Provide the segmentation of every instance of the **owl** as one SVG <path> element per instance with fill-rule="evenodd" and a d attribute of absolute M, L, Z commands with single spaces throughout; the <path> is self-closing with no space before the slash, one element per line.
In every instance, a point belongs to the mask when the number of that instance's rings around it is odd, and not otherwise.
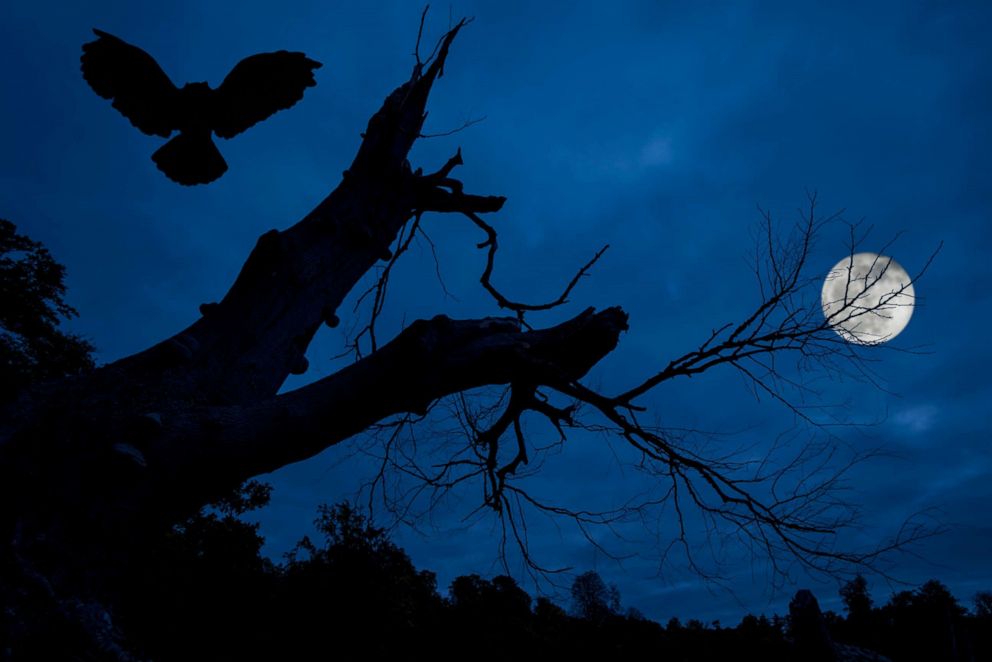
<path fill-rule="evenodd" d="M 305 88 L 316 85 L 313 72 L 322 65 L 299 52 L 278 51 L 253 55 L 240 61 L 216 89 L 203 82 L 193 82 L 177 88 L 149 53 L 108 33 L 94 29 L 98 39 L 83 45 L 81 60 L 82 75 L 97 95 L 106 99 L 137 128 L 146 134 L 169 138 L 175 132 L 179 133 L 151 155 L 155 165 L 170 179 L 184 185 L 204 184 L 217 180 L 227 169 L 227 164 L 211 138 L 213 134 L 228 140 L 279 111 L 293 107 L 303 96 Z"/>

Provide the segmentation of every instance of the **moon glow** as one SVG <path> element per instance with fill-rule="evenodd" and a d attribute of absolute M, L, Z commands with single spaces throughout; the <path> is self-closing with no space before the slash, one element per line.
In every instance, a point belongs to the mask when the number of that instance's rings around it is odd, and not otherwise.
<path fill-rule="evenodd" d="M 824 315 L 831 327 L 848 342 L 865 345 L 875 345 L 892 339 L 905 329 L 913 313 L 915 294 L 911 279 L 906 270 L 892 258 L 869 252 L 864 252 L 845 257 L 832 268 L 825 279 L 821 294 L 821 302 Z"/>

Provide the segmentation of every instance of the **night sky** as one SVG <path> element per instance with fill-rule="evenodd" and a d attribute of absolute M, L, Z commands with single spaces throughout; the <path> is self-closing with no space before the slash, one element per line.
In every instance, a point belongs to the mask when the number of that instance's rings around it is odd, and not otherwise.
<path fill-rule="evenodd" d="M 841 539 L 854 547 L 880 541 L 913 512 L 935 507 L 947 532 L 894 559 L 893 575 L 913 585 L 937 576 L 966 604 L 976 591 L 992 589 L 992 445 L 992 357 L 987 338 L 992 321 L 990 183 L 992 172 L 992 5 L 986 2 L 797 3 L 531 2 L 453 2 L 450 15 L 476 17 L 455 41 L 443 79 L 434 85 L 425 132 L 443 132 L 483 116 L 485 120 L 452 136 L 420 140 L 410 157 L 414 167 L 434 170 L 460 146 L 467 164 L 455 172 L 470 193 L 507 195 L 504 211 L 489 217 L 500 233 L 502 248 L 494 279 L 506 293 L 521 298 L 553 298 L 575 270 L 606 242 L 612 246 L 563 310 L 530 319 L 542 327 L 574 315 L 587 306 L 623 305 L 632 327 L 585 381 L 610 393 L 634 384 L 704 340 L 712 328 L 744 318 L 759 301 L 748 260 L 762 207 L 788 224 L 814 188 L 825 213 L 845 208 L 844 218 L 874 227 L 861 248 L 875 251 L 897 236 L 888 253 L 914 274 L 942 241 L 944 247 L 917 286 L 918 306 L 906 331 L 872 358 L 885 390 L 854 380 L 822 379 L 822 403 L 848 402 L 843 415 L 872 426 L 832 429 L 838 443 L 856 450 L 881 446 L 887 453 L 852 472 L 845 498 L 862 508 L 862 527 Z M 0 215 L 45 244 L 68 269 L 68 299 L 82 314 L 68 326 L 97 345 L 99 362 L 113 361 L 155 343 L 198 319 L 197 304 L 221 299 L 260 233 L 297 222 L 335 187 L 360 143 L 359 133 L 387 94 L 409 76 L 421 5 L 416 3 L 260 2 L 14 2 L 0 7 Z M 176 84 L 205 80 L 216 85 L 238 60 L 257 51 L 299 50 L 324 64 L 302 102 L 229 141 L 216 141 L 231 169 L 214 184 L 185 189 L 165 179 L 149 158 L 162 141 L 142 134 L 89 89 L 79 73 L 80 48 L 96 26 L 150 52 Z M 839 609 L 836 586 L 797 574 L 796 581 L 773 593 L 765 567 L 731 545 L 722 560 L 732 594 L 699 580 L 677 556 L 659 567 L 658 552 L 673 531 L 670 519 L 658 522 L 659 535 L 621 543 L 595 535 L 632 558 L 614 563 L 567 525 L 535 517 L 530 523 L 531 551 L 543 565 L 595 569 L 620 588 L 624 603 L 664 622 L 671 616 L 736 623 L 745 610 L 781 613 L 796 588 L 811 587 L 827 608 Z M 436 246 L 447 297 L 426 244 L 416 244 L 399 266 L 378 332 L 385 339 L 413 320 L 441 313 L 462 318 L 501 314 L 477 283 L 484 261 L 478 231 L 463 217 L 431 215 L 423 221 Z M 758 400 L 729 367 L 658 388 L 643 401 L 663 425 L 711 431 L 710 449 L 761 447 L 796 425 L 788 410 L 765 397 Z M 275 486 L 271 507 L 259 514 L 268 554 L 277 559 L 312 528 L 317 504 L 353 496 L 376 464 L 357 438 L 264 478 Z M 436 570 L 442 592 L 459 573 L 501 573 L 493 517 L 460 518 L 479 503 L 481 489 L 473 485 L 414 529 L 400 525 L 393 534 L 419 567 Z M 645 486 L 620 443 L 578 431 L 526 485 L 539 494 L 590 508 L 614 505 Z M 331 373 L 350 359 L 332 360 L 368 310 L 353 314 L 354 296 L 340 308 L 341 328 L 322 331 L 308 352 L 311 370 L 286 384 L 288 389 Z M 810 274 L 823 273 L 847 253 L 845 227 L 836 223 L 823 233 L 810 260 Z M 429 44 L 449 25 L 449 7 L 437 5 L 427 19 Z M 417 432 L 420 445 L 447 438 L 452 421 L 437 420 Z M 553 442 L 554 430 L 536 419 L 527 427 L 535 443 Z M 870 577 L 876 602 L 906 587 Z M 509 566 L 527 591 L 536 589 L 513 557 Z M 812 431 L 800 429 L 791 443 L 801 444 Z"/>

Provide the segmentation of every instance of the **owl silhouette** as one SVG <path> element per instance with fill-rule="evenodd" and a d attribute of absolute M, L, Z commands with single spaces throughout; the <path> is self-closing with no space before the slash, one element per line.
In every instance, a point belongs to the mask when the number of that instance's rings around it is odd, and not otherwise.
<path fill-rule="evenodd" d="M 154 59 L 145 51 L 101 30 L 93 29 L 99 39 L 82 45 L 81 68 L 83 77 L 99 96 L 112 101 L 112 105 L 137 128 L 147 134 L 168 138 L 177 130 L 178 134 L 151 155 L 155 165 L 170 179 L 184 185 L 204 184 L 217 180 L 227 169 L 227 164 L 212 140 L 212 133 L 228 140 L 279 111 L 293 107 L 303 96 L 305 88 L 316 85 L 313 72 L 322 65 L 299 52 L 278 51 L 253 55 L 240 61 L 215 90 L 205 82 L 188 83 L 181 88 L 176 87 Z"/>

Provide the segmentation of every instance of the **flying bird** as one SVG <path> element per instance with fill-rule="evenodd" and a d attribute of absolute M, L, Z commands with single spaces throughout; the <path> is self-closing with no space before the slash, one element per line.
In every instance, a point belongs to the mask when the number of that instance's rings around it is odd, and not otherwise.
<path fill-rule="evenodd" d="M 227 169 L 227 164 L 213 142 L 211 133 L 228 140 L 279 111 L 293 106 L 302 98 L 306 88 L 316 85 L 312 72 L 322 65 L 299 52 L 280 51 L 253 55 L 241 60 L 215 90 L 205 82 L 188 83 L 181 88 L 176 87 L 153 58 L 143 50 L 101 30 L 93 29 L 98 39 L 83 45 L 81 68 L 83 77 L 100 97 L 112 100 L 112 105 L 137 128 L 146 134 L 169 138 L 175 130 L 180 133 L 152 154 L 152 160 L 167 177 L 183 185 L 205 184 L 219 178 Z"/>

